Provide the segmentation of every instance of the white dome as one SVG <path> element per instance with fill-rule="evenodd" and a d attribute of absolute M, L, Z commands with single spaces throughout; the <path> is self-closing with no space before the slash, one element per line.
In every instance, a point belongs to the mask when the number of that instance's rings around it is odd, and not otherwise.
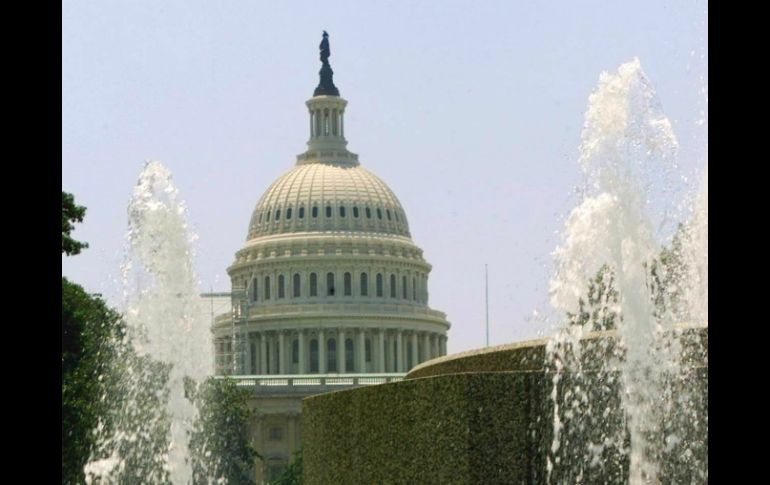
<path fill-rule="evenodd" d="M 249 226 L 247 241 L 263 236 L 297 232 L 314 232 L 347 231 L 391 234 L 410 237 L 408 223 L 402 207 L 396 196 L 384 182 L 375 175 L 359 165 L 319 163 L 309 163 L 297 166 L 280 177 L 268 188 L 254 209 Z"/>

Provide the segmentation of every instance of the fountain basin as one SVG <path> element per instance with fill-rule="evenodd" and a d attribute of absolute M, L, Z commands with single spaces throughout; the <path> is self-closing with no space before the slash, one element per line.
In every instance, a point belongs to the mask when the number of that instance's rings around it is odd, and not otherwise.
<path fill-rule="evenodd" d="M 438 358 L 415 367 L 404 381 L 314 396 L 303 400 L 304 479 L 307 484 L 324 483 L 546 483 L 548 450 L 553 440 L 552 374 L 544 366 L 546 340 L 534 340 Z M 678 384 L 696 398 L 694 404 L 699 414 L 707 417 L 708 369 L 707 360 L 708 327 L 682 327 L 683 362 L 690 370 L 685 381 Z M 695 424 L 685 435 L 678 437 L 679 446 L 669 446 L 665 453 L 660 477 L 663 483 L 692 483 L 697 471 L 690 470 L 679 461 L 683 445 L 694 442 L 691 453 L 707 453 L 707 426 Z M 614 332 L 597 332 L 584 339 L 584 377 L 600 381 L 616 371 L 600 356 L 614 345 Z M 585 473 L 585 483 L 627 481 L 627 456 L 613 456 L 610 449 Z M 598 386 L 592 397 L 606 420 L 623 420 L 618 386 Z M 570 376 L 565 376 L 562 386 L 570 386 Z M 695 456 L 705 464 L 708 458 Z"/>

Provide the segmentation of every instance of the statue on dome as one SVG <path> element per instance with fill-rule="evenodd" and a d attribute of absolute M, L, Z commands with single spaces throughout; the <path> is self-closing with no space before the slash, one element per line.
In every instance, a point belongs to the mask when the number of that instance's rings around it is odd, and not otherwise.
<path fill-rule="evenodd" d="M 324 29 L 323 34 L 323 38 L 321 43 L 319 47 L 320 51 L 320 59 L 324 65 L 328 65 L 328 59 L 330 56 L 330 48 L 328 38 L 328 34 Z"/>

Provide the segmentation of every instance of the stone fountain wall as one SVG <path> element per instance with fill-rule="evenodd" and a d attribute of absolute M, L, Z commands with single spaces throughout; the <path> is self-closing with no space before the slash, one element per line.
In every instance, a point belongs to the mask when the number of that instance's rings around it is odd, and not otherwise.
<path fill-rule="evenodd" d="M 553 378 L 543 366 L 546 340 L 537 340 L 448 356 L 424 363 L 412 370 L 405 381 L 314 396 L 303 400 L 304 479 L 306 484 L 427 483 L 502 483 L 533 484 L 546 482 L 547 472 L 546 456 L 553 440 L 553 403 L 550 397 Z M 706 416 L 708 387 L 707 349 L 708 329 L 686 330 L 684 359 L 693 370 L 689 381 L 681 384 L 697 391 L 698 405 Z M 602 466 L 589 468 L 584 477 L 585 483 L 626 481 L 627 456 L 609 454 L 601 457 Z M 677 446 L 666 451 L 670 456 L 661 465 L 662 483 L 691 483 L 693 478 L 679 460 Z M 592 398 L 596 400 L 596 410 L 612 409 L 600 419 L 623 420 L 617 388 L 598 387 Z M 590 362 L 602 362 L 597 353 L 606 351 L 606 345 L 584 354 L 587 374 L 609 372 Z M 707 454 L 707 438 L 703 426 L 693 426 L 694 435 L 679 437 L 685 440 L 701 440 L 704 445 L 697 448 Z M 598 334 L 592 337 L 612 342 L 612 334 Z M 570 385 L 568 377 L 561 385 Z"/>

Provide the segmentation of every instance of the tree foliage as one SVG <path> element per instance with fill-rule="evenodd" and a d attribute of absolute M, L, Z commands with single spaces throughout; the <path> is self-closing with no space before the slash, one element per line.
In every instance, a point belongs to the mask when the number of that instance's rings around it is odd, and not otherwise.
<path fill-rule="evenodd" d="M 271 483 L 271 485 L 302 485 L 303 481 L 303 470 L 302 451 L 301 449 L 295 453 L 292 461 L 288 467 L 283 472 L 280 477 Z"/>
<path fill-rule="evenodd" d="M 680 224 L 669 246 L 664 246 L 658 256 L 645 265 L 648 277 L 648 285 L 656 317 L 660 318 L 666 313 L 675 319 L 682 319 L 681 288 L 685 272 L 685 267 L 681 253 L 685 227 Z M 616 328 L 617 321 L 622 319 L 619 308 L 619 295 L 615 285 L 615 273 L 613 268 L 606 264 L 599 269 L 594 277 L 589 280 L 588 290 L 584 298 L 579 299 L 577 313 L 566 313 L 570 324 L 584 326 L 589 325 L 590 331 L 610 330 Z"/>
<path fill-rule="evenodd" d="M 70 235 L 74 227 L 74 222 L 82 222 L 86 211 L 85 207 L 76 205 L 72 194 L 62 191 L 62 253 L 69 255 L 76 255 L 80 253 L 82 249 L 87 248 L 89 244 L 74 240 Z"/>
<path fill-rule="evenodd" d="M 193 427 L 189 444 L 193 471 L 193 485 L 224 484 L 254 484 L 254 460 L 259 456 L 250 445 L 247 432 L 252 412 L 248 404 L 250 394 L 248 390 L 238 388 L 233 380 L 211 378 L 196 386 L 192 381 L 187 381 L 186 392 L 188 397 L 198 407 L 198 417 Z"/>

